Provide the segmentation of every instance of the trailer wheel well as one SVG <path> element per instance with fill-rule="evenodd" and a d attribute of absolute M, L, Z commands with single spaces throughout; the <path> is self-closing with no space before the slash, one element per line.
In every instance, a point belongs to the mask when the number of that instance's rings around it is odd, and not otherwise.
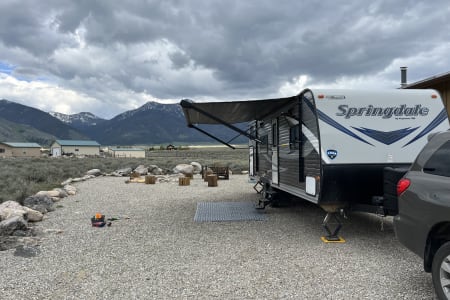
<path fill-rule="evenodd" d="M 431 272 L 432 266 L 432 262 L 435 255 L 438 250 L 442 245 L 450 240 L 450 222 L 437 223 L 431 230 L 430 229 L 425 247 L 424 258 L 424 268 L 426 272 Z"/>

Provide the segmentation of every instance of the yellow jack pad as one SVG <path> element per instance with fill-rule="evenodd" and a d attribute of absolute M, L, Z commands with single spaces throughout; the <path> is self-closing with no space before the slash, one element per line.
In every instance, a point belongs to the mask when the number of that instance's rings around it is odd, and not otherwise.
<path fill-rule="evenodd" d="M 341 237 L 338 237 L 338 240 L 329 240 L 324 236 L 322 236 L 321 239 L 324 243 L 343 243 L 347 242 Z"/>

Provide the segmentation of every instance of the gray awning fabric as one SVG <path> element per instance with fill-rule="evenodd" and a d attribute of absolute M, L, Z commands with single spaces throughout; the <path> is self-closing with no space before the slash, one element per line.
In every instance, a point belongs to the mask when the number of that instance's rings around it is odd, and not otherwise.
<path fill-rule="evenodd" d="M 219 102 L 196 103 L 190 100 L 181 100 L 180 104 L 182 107 L 188 125 L 197 124 L 236 124 L 256 120 L 260 120 L 274 112 L 278 111 L 296 99 L 296 95 L 291 97 L 272 99 L 241 101 Z"/>

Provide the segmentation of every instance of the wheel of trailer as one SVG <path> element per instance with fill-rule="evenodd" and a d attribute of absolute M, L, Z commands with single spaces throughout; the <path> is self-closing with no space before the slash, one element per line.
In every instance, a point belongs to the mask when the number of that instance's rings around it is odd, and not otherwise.
<path fill-rule="evenodd" d="M 436 253 L 433 259 L 432 268 L 432 278 L 434 287 L 439 299 L 450 299 L 450 242 L 447 242 L 441 246 Z"/>

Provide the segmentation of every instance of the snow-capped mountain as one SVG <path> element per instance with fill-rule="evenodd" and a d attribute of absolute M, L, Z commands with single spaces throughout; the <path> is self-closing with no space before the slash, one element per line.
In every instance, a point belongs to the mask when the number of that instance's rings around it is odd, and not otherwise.
<path fill-rule="evenodd" d="M 99 117 L 89 112 L 82 112 L 75 114 L 68 115 L 66 114 L 55 112 L 49 112 L 50 115 L 71 126 L 75 128 L 82 129 L 100 124 L 106 120 Z"/>

